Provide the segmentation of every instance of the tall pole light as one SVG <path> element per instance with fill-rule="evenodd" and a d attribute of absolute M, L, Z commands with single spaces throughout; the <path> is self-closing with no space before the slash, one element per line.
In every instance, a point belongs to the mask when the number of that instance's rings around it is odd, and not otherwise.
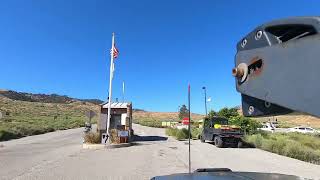
<path fill-rule="evenodd" d="M 208 115 L 207 112 L 207 102 L 206 91 L 206 87 L 205 86 L 201 88 L 204 90 L 205 99 L 204 97 L 205 109 L 205 115 L 207 116 Z"/>
<path fill-rule="evenodd" d="M 190 150 L 191 146 L 190 148 L 191 143 L 190 145 L 191 133 L 191 114 L 190 101 L 191 97 L 190 99 L 190 83 L 188 86 L 188 118 L 189 116 L 188 120 L 189 118 L 188 131 L 188 143 L 189 159 L 188 157 L 189 161 L 189 173 L 191 173 L 191 148 Z"/>

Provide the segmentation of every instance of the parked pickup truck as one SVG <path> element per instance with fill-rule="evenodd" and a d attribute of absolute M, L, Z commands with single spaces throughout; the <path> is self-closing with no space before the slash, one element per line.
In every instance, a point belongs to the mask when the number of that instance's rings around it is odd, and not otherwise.
<path fill-rule="evenodd" d="M 205 120 L 204 127 L 200 137 L 201 142 L 205 142 L 206 140 L 211 141 L 213 141 L 216 146 L 220 148 L 226 146 L 238 147 L 238 148 L 242 147 L 242 140 L 243 134 L 240 130 L 240 128 L 232 125 L 228 125 L 228 119 L 219 117 L 213 117 L 213 118 Z"/>

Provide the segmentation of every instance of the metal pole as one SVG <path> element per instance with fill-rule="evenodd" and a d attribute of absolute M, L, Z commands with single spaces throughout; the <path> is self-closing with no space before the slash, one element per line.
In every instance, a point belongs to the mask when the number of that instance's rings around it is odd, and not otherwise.
<path fill-rule="evenodd" d="M 188 150 L 189 152 L 189 173 L 191 173 L 191 151 L 190 147 L 191 149 L 190 145 L 191 133 L 191 127 L 190 129 L 191 123 L 191 116 L 190 101 L 190 83 L 188 86 L 188 104 L 189 114 L 188 112 L 189 116 L 189 120 L 188 131 L 188 137 L 189 145 L 188 143 L 189 148 L 188 146 L 189 150 Z"/>
<path fill-rule="evenodd" d="M 125 82 L 123 80 L 123 84 L 121 85 L 123 85 L 122 90 L 123 93 L 122 96 L 123 94 L 122 101 L 124 104 L 125 94 Z"/>
<path fill-rule="evenodd" d="M 205 115 L 207 116 L 208 115 L 207 112 L 207 102 L 206 91 L 206 87 L 203 87 L 205 96 L 204 100 L 205 106 Z"/>
<path fill-rule="evenodd" d="M 112 101 L 111 103 L 112 95 L 112 83 L 114 67 L 113 60 L 114 38 L 114 33 L 112 33 L 112 46 L 111 51 L 110 55 L 111 54 L 110 71 L 109 89 L 109 93 L 108 110 L 107 123 L 107 127 L 106 132 L 107 130 L 108 139 L 110 142 L 110 136 L 109 131 L 110 125 L 110 121 L 111 115 L 110 117 L 111 111 L 111 105 Z"/>

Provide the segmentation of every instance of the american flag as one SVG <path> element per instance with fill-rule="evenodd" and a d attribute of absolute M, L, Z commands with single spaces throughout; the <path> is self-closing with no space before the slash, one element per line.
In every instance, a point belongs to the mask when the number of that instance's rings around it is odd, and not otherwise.
<path fill-rule="evenodd" d="M 115 43 L 110 51 L 111 55 L 113 55 L 113 59 L 114 57 L 116 59 L 118 56 L 119 52 L 115 45 Z"/>

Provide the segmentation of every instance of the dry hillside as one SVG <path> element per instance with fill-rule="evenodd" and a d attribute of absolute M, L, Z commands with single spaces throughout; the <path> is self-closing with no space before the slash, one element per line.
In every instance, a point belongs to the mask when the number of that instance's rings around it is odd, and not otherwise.
<path fill-rule="evenodd" d="M 320 128 L 320 118 L 303 113 L 298 112 L 295 112 L 291 113 L 283 115 L 272 116 L 260 117 L 252 118 L 261 122 L 265 122 L 270 121 L 268 120 L 274 121 L 277 119 L 281 125 L 285 126 L 284 127 L 303 126 L 310 126 L 314 128 Z M 241 106 L 238 111 L 239 114 L 242 114 L 242 111 Z"/>
<path fill-rule="evenodd" d="M 141 119 L 141 118 L 145 119 L 147 118 L 156 120 L 161 121 L 177 121 L 179 120 L 178 115 L 180 113 L 176 112 L 155 112 L 139 111 L 135 111 L 133 114 L 133 119 Z M 191 119 L 194 120 L 199 120 L 203 118 L 205 116 L 198 114 L 191 113 Z"/>
<path fill-rule="evenodd" d="M 283 127 L 301 126 L 310 126 L 314 128 L 320 128 L 320 118 L 316 117 L 306 114 L 296 112 L 285 115 L 281 115 L 266 117 L 264 117 L 254 118 L 260 121 L 266 122 L 267 121 L 270 119 L 271 120 L 276 120 L 277 118 L 278 122 L 279 122 L 285 126 Z"/>
<path fill-rule="evenodd" d="M 133 122 L 136 123 L 146 126 L 155 127 L 162 127 L 162 121 L 177 121 L 179 120 L 178 115 L 180 113 L 176 112 L 156 112 L 138 111 L 134 111 L 133 114 Z M 204 117 L 203 115 L 195 114 L 192 113 L 191 118 L 191 120 L 199 120 L 203 118 Z"/>
<path fill-rule="evenodd" d="M 87 119 L 85 115 L 86 111 L 93 110 L 98 114 L 99 106 L 91 103 L 78 101 L 74 101 L 69 103 L 53 103 L 31 102 L 26 101 L 14 100 L 8 98 L 0 95 L 0 110 L 2 118 L 0 120 L 0 140 L 6 140 L 30 135 L 39 134 L 61 129 L 66 129 L 79 127 L 84 125 L 84 123 Z M 98 119 L 96 117 L 94 120 Z"/>

